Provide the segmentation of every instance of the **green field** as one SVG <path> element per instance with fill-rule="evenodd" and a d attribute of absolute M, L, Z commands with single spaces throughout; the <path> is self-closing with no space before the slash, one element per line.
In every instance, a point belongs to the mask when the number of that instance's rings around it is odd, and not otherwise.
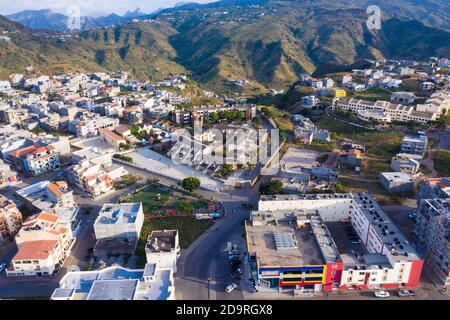
<path fill-rule="evenodd" d="M 381 100 L 386 101 L 390 101 L 392 91 L 381 88 L 372 88 L 370 89 L 365 91 L 355 92 L 353 97 L 357 99 L 367 100 L 372 101 L 376 101 Z"/>
<path fill-rule="evenodd" d="M 148 213 L 152 211 L 160 209 L 168 203 L 170 196 L 170 192 L 161 190 L 154 187 L 149 187 L 132 195 L 125 200 L 128 202 L 142 202 L 144 211 L 144 213 Z M 158 193 L 160 196 L 160 200 L 158 200 Z"/>
<path fill-rule="evenodd" d="M 381 172 L 387 172 L 391 171 L 390 164 L 389 162 L 381 161 L 369 161 L 365 160 L 361 168 L 361 176 L 362 176 L 373 179 L 378 179 Z"/>
<path fill-rule="evenodd" d="M 281 132 L 291 132 L 293 129 L 293 125 L 291 121 L 291 115 L 287 112 L 281 111 L 273 107 L 265 106 L 264 105 L 261 109 L 263 113 L 274 121 L 278 128 Z"/>
<path fill-rule="evenodd" d="M 333 139 L 351 139 L 356 142 L 363 144 L 366 148 L 366 150 L 374 147 L 374 149 L 369 151 L 369 156 L 380 158 L 390 158 L 396 153 L 404 134 L 397 131 L 383 131 L 371 130 L 351 125 L 334 119 L 326 115 L 322 115 L 316 122 L 316 125 L 320 128 L 329 130 Z M 375 145 L 380 144 L 379 147 Z"/>
<path fill-rule="evenodd" d="M 136 255 L 138 256 L 138 267 L 142 267 L 145 263 L 145 247 L 148 236 L 154 230 L 168 230 L 175 229 L 179 231 L 179 240 L 181 248 L 186 248 L 215 223 L 209 220 L 197 220 L 192 216 L 185 216 L 183 217 L 175 217 L 161 218 L 145 219 L 141 232 L 136 251 Z"/>
<path fill-rule="evenodd" d="M 174 209 L 177 211 L 177 215 L 181 214 L 190 215 L 193 209 L 198 209 L 205 208 L 208 204 L 206 200 L 200 199 L 190 196 L 186 196 L 177 191 L 171 191 L 162 189 L 155 186 L 149 186 L 144 189 L 135 193 L 125 195 L 119 200 L 122 202 L 142 202 L 143 206 L 144 214 L 149 215 L 159 215 L 166 216 L 165 209 Z"/>

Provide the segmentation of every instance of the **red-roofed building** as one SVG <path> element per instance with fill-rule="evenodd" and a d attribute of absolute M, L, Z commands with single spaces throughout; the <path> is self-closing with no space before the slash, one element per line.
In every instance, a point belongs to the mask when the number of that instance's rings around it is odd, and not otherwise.
<path fill-rule="evenodd" d="M 58 155 L 52 145 L 42 146 L 32 145 L 17 150 L 10 153 L 9 157 L 15 168 L 19 171 L 36 176 L 55 169 L 59 168 L 60 164 Z"/>
<path fill-rule="evenodd" d="M 13 258 L 7 272 L 8 277 L 9 276 L 51 275 L 61 267 L 68 256 L 75 240 L 66 224 L 62 222 L 56 214 L 42 212 L 27 218 L 24 222 L 22 228 L 17 235 L 15 239 L 19 249 L 17 253 Z"/>

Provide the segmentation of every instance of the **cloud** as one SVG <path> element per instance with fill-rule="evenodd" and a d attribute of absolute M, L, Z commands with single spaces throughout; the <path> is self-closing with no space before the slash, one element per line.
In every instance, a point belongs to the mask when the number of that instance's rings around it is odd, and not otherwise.
<path fill-rule="evenodd" d="M 129 10 L 133 10 L 138 7 L 145 12 L 151 12 L 162 7 L 170 7 L 180 2 L 186 2 L 190 0 L 102 0 L 57 0 L 1 0 L 2 4 L 0 8 L 0 14 L 9 14 L 25 10 L 29 10 L 50 9 L 57 12 L 66 13 L 71 6 L 79 6 L 82 15 L 102 15 L 112 13 L 122 14 Z M 195 2 L 202 3 L 213 2 L 213 0 L 194 0 Z"/>

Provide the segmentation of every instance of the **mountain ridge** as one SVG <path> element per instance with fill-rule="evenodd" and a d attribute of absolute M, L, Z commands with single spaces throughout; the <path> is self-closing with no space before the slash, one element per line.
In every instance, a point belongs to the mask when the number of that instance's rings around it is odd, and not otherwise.
<path fill-rule="evenodd" d="M 0 73 L 4 76 L 30 64 L 45 72 L 62 72 L 66 70 L 95 71 L 106 71 L 127 70 L 139 78 L 157 77 L 166 74 L 181 72 L 187 73 L 206 87 L 220 91 L 233 92 L 239 89 L 232 85 L 232 80 L 245 79 L 250 81 L 249 90 L 263 91 L 270 87 L 285 88 L 297 81 L 300 73 L 322 70 L 328 65 L 350 65 L 359 60 L 380 58 L 409 59 L 425 59 L 431 56 L 450 56 L 450 33 L 445 30 L 428 26 L 419 21 L 393 16 L 384 16 L 381 30 L 368 30 L 366 25 L 367 15 L 366 10 L 353 6 L 344 8 L 339 5 L 332 7 L 321 7 L 313 0 L 314 7 L 302 6 L 306 1 L 285 1 L 247 0 L 248 6 L 225 5 L 221 6 L 217 3 L 206 5 L 195 4 L 197 9 L 164 10 L 152 17 L 144 16 L 143 21 L 103 28 L 95 28 L 76 33 L 65 34 L 63 41 L 58 33 L 29 30 L 5 19 L 4 24 L 16 29 L 10 44 L 0 44 L 0 51 L 4 58 L 0 58 Z M 255 1 L 267 3 L 263 5 L 254 5 Z M 243 0 L 228 0 L 229 3 Z"/>

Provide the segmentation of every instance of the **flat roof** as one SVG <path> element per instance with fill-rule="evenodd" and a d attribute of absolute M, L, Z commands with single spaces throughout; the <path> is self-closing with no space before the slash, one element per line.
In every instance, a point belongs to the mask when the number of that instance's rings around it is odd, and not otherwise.
<path fill-rule="evenodd" d="M 74 289 L 64 288 L 56 288 L 51 297 L 52 299 L 57 298 L 71 298 L 75 290 Z"/>
<path fill-rule="evenodd" d="M 361 192 L 353 194 L 309 194 L 287 195 L 262 195 L 260 201 L 275 201 L 316 200 L 323 200 L 324 205 L 335 199 L 341 201 L 347 199 L 354 202 L 357 208 L 365 215 L 367 220 L 371 222 L 374 230 L 380 240 L 391 253 L 390 255 L 394 261 L 399 261 L 420 259 L 416 251 L 381 207 L 375 200 L 372 195 L 368 193 Z M 265 248 L 265 239 L 258 235 L 261 239 L 257 239 L 258 233 L 250 228 L 249 234 L 253 232 L 255 239 L 249 238 L 249 248 L 262 248 L 261 255 L 276 255 L 276 251 Z M 298 213 L 300 210 L 287 210 L 281 211 L 266 212 L 266 215 L 271 214 L 276 217 L 284 213 Z M 294 257 L 296 262 L 299 257 Z M 255 218 L 255 212 L 251 215 Z M 293 204 L 294 208 L 298 206 Z M 259 218 L 262 219 L 261 213 Z M 272 260 L 272 257 L 267 258 Z M 259 228 L 257 225 L 255 228 Z"/>
<path fill-rule="evenodd" d="M 425 143 L 427 137 L 423 135 L 412 136 L 410 135 L 406 135 L 402 140 L 402 142 L 408 142 L 421 143 Z"/>
<path fill-rule="evenodd" d="M 324 259 L 322 255 L 321 250 L 314 235 L 312 235 L 308 229 L 295 229 L 295 217 L 289 218 L 292 211 L 277 212 L 278 217 L 274 217 L 271 212 L 266 212 L 256 211 L 252 213 L 252 225 L 247 225 L 247 230 L 248 252 L 257 252 L 259 267 L 278 266 L 291 266 L 314 265 L 320 265 L 324 264 Z M 280 243 L 284 243 L 285 247 L 280 247 Z M 278 241 L 276 238 L 282 238 Z M 287 241 L 288 238 L 293 241 Z M 276 224 L 273 220 L 277 220 Z M 285 217 L 280 216 L 285 215 Z"/>
<path fill-rule="evenodd" d="M 133 300 L 134 295 L 138 280 L 132 279 L 127 279 L 119 280 L 115 279 L 113 280 L 98 280 L 94 282 L 88 295 L 87 300 Z"/>
<path fill-rule="evenodd" d="M 401 172 L 383 172 L 379 174 L 391 182 L 413 182 L 413 179 L 411 175 Z"/>
<path fill-rule="evenodd" d="M 157 231 L 152 231 L 150 235 L 149 235 L 147 239 L 146 250 L 153 252 L 162 252 L 167 251 L 169 252 L 175 249 L 176 243 L 176 239 L 178 232 L 177 230 L 159 230 Z"/>
<path fill-rule="evenodd" d="M 411 260 L 420 259 L 417 253 L 413 247 L 390 218 L 376 201 L 371 194 L 362 192 L 360 193 L 354 194 L 353 198 L 356 205 L 369 221 L 372 221 L 372 225 L 377 235 L 385 245 L 392 252 L 391 256 L 394 261 Z M 373 223 L 375 220 L 377 223 Z M 386 232 L 382 231 L 386 229 Z M 395 247 L 395 250 L 392 250 Z"/>
<path fill-rule="evenodd" d="M 309 169 L 313 167 L 316 161 L 319 152 L 313 150 L 305 149 L 292 148 L 288 148 L 287 152 L 284 155 L 280 161 L 280 165 L 283 170 L 288 171 L 292 171 L 294 172 L 299 171 L 304 168 Z"/>
<path fill-rule="evenodd" d="M 140 208 L 142 207 L 142 203 L 122 203 L 120 204 L 104 204 L 100 211 L 98 216 L 94 224 L 134 224 L 138 213 Z"/>

